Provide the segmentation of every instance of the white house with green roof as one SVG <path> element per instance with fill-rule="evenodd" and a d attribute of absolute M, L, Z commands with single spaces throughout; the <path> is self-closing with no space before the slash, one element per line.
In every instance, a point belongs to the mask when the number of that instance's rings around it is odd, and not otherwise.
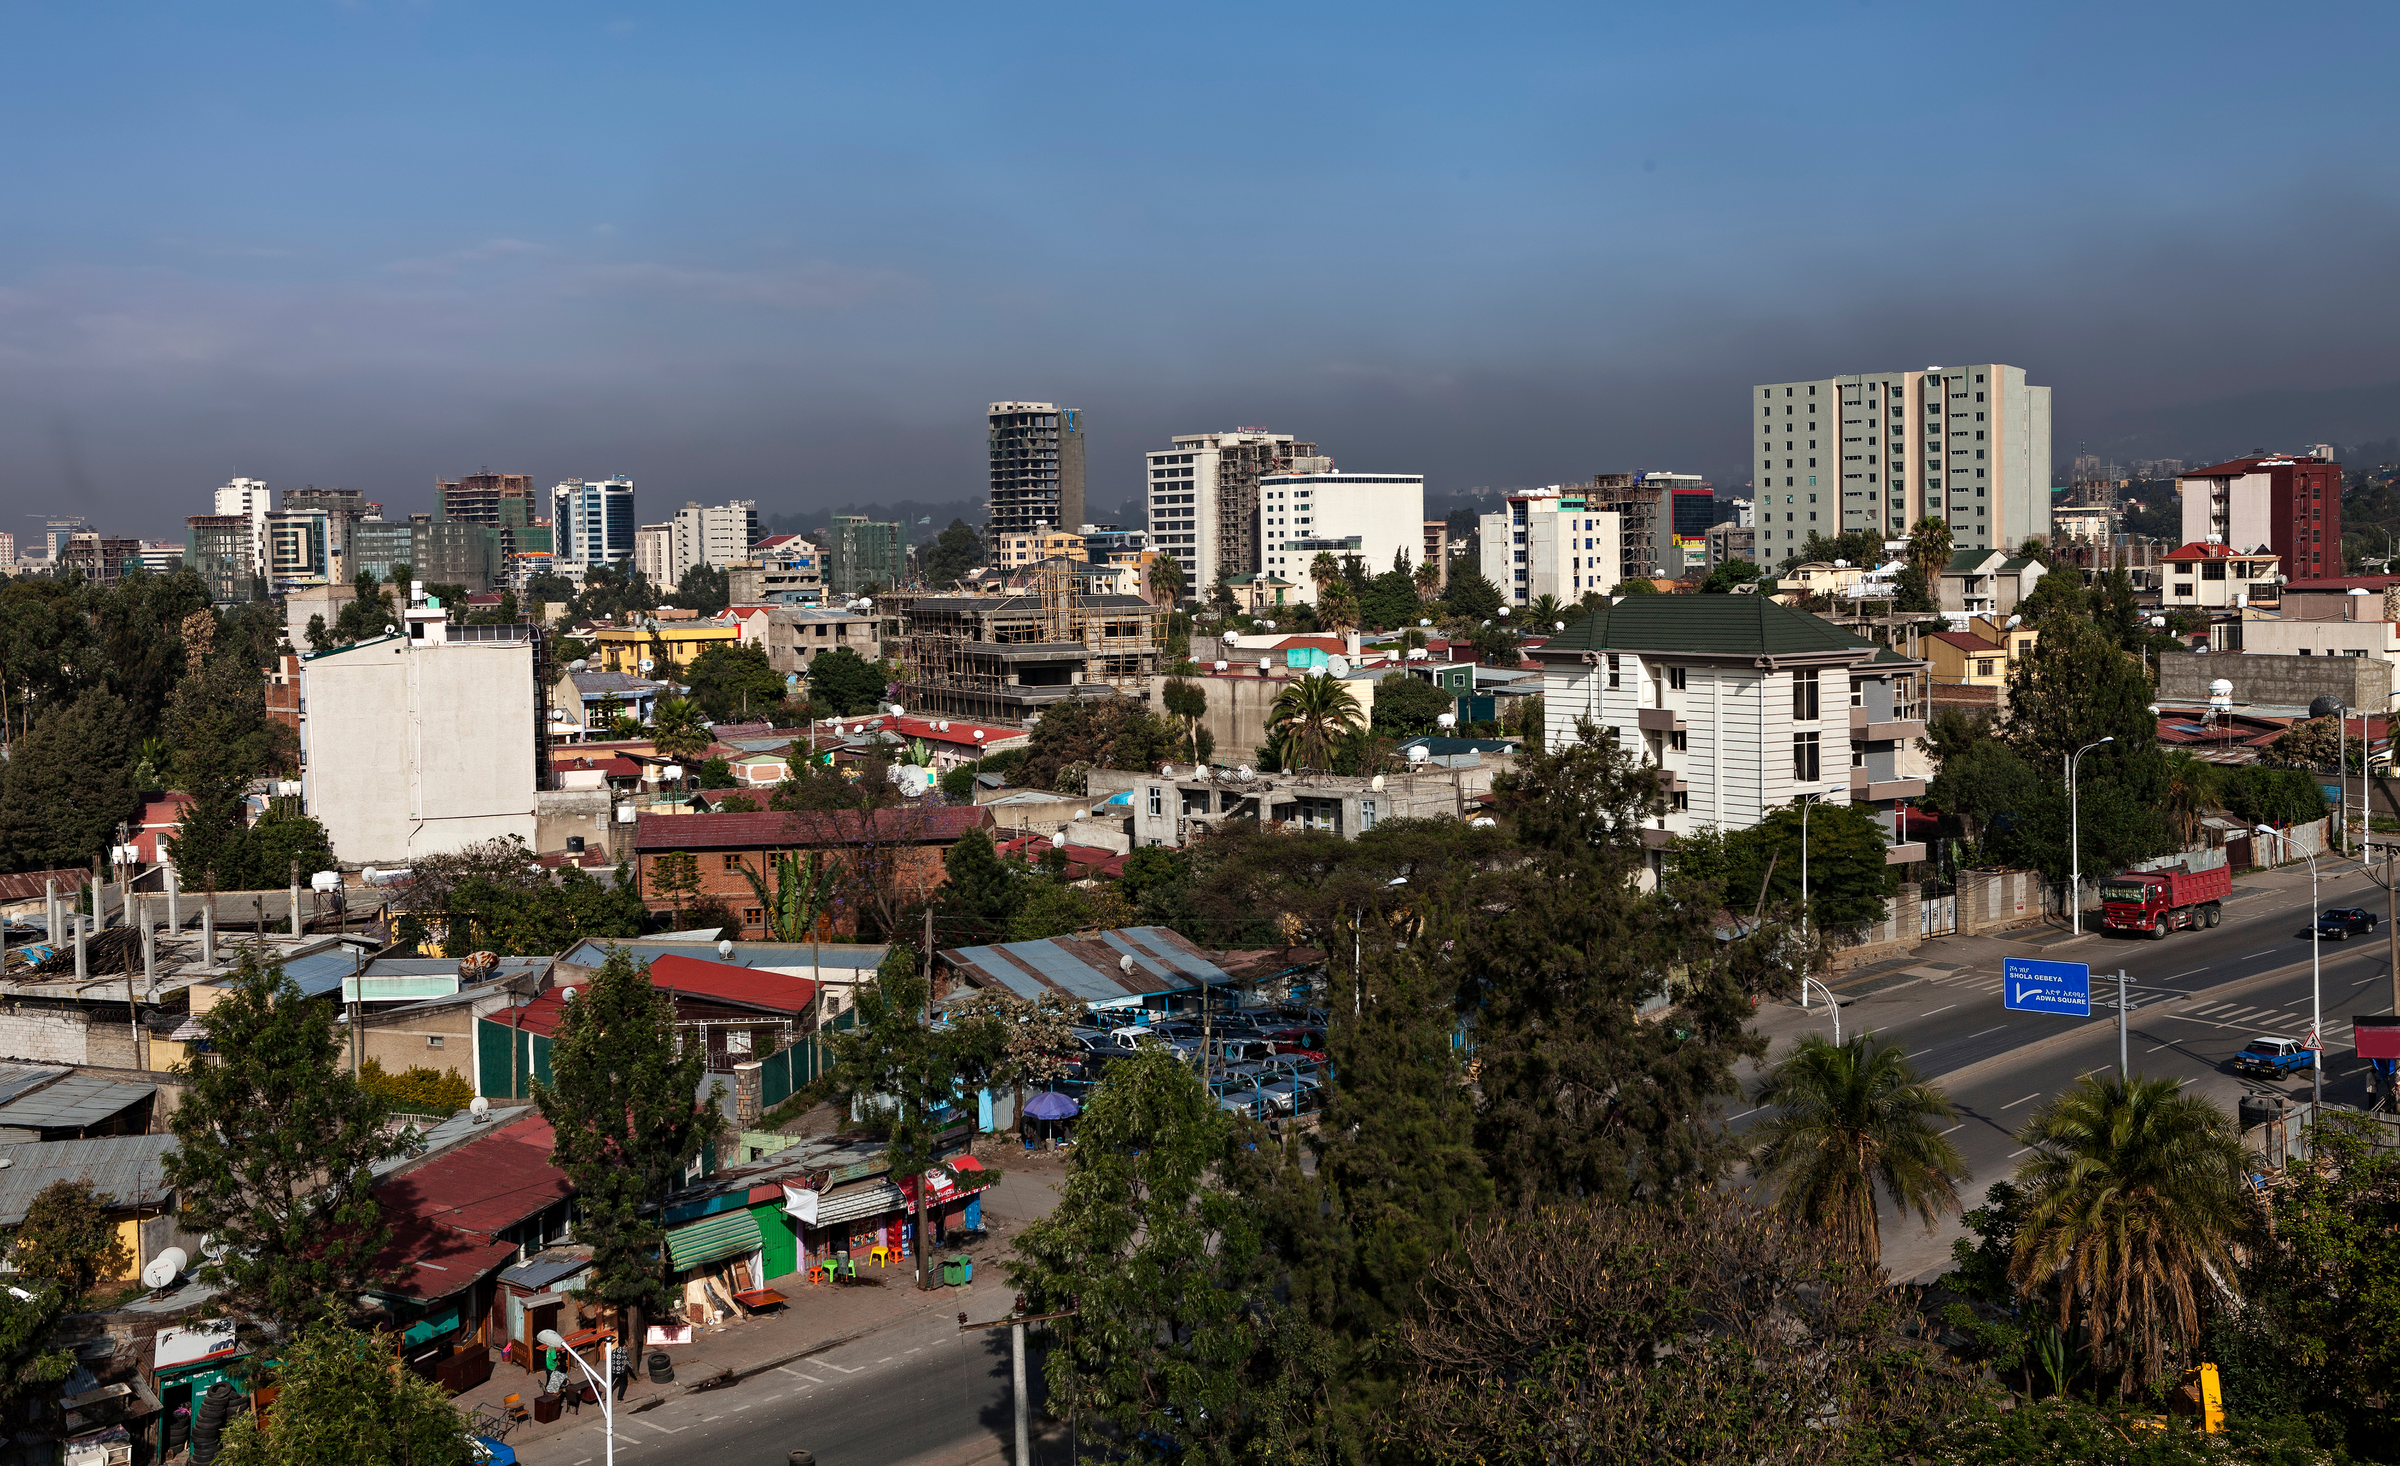
<path fill-rule="evenodd" d="M 1859 638 L 1815 615 L 1758 596 L 1665 595 L 1626 597 L 1585 617 L 1528 654 L 1542 665 L 1546 738 L 1554 747 L 1574 739 L 1579 719 L 1613 731 L 1618 743 L 1671 777 L 1670 808 L 1643 833 L 1650 848 L 1710 826 L 1729 831 L 1747 828 L 1800 797 L 1872 805 L 1891 841 L 1899 806 L 1925 791 L 1908 744 L 1924 733 L 1925 664 Z M 1923 859 L 1922 843 L 1893 843 L 1886 858 L 1894 864 Z"/>

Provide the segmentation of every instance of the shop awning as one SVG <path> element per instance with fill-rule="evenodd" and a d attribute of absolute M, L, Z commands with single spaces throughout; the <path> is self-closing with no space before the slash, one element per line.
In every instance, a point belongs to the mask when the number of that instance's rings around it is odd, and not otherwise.
<path fill-rule="evenodd" d="M 908 1204 L 899 1187 L 881 1177 L 868 1182 L 844 1187 L 826 1194 L 819 1200 L 817 1223 L 820 1227 L 886 1214 L 903 1208 Z"/>
<path fill-rule="evenodd" d="M 761 1237 L 755 1218 L 747 1210 L 737 1210 L 708 1217 L 668 1231 L 667 1242 L 671 1266 L 679 1271 L 760 1249 Z"/>

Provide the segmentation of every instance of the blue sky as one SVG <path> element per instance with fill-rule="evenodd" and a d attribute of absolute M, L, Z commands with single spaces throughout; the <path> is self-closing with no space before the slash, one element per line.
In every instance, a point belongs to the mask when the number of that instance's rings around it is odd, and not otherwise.
<path fill-rule="evenodd" d="M 2395 10 L 2388 6 L 1932 6 L 1853 0 L 1811 5 L 1152 7 L 330 4 L 6 6 L 0 20 L 0 493 L 20 512 L 76 507 L 122 531 L 168 535 L 229 474 L 366 489 L 398 509 L 425 507 L 433 478 L 486 465 L 539 477 L 630 472 L 652 506 L 748 494 L 768 509 L 979 493 L 985 402 L 1042 397 L 1086 409 L 1095 505 L 1131 492 L 1141 451 L 1173 433 L 1255 423 L 1317 439 L 1345 468 L 1425 471 L 1438 489 L 1660 467 L 1739 475 L 1748 382 L 1962 360 L 2008 360 L 2057 388 L 2061 455 L 2119 415 L 2256 391 L 2394 381 Z"/>

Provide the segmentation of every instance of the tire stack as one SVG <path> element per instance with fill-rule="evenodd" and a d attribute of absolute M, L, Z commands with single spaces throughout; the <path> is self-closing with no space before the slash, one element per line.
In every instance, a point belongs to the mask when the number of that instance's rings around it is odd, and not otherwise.
<path fill-rule="evenodd" d="M 219 1452 L 223 1428 L 238 1400 L 237 1391 L 220 1379 L 210 1386 L 193 1418 L 191 1433 L 193 1466 L 206 1466 Z"/>

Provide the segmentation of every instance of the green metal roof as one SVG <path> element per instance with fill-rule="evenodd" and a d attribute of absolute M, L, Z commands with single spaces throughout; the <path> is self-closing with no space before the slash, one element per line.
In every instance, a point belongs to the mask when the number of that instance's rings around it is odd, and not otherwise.
<path fill-rule="evenodd" d="M 1813 614 L 1777 603 L 1765 595 L 1692 595 L 1632 596 L 1582 617 L 1537 650 L 1536 655 L 1588 651 L 1645 652 L 1667 654 L 1786 656 L 1836 652 L 1871 653 L 1876 646 Z"/>
<path fill-rule="evenodd" d="M 760 1246 L 761 1235 L 755 1217 L 747 1210 L 731 1210 L 670 1229 L 666 1235 L 671 1266 L 679 1271 L 755 1250 Z"/>

